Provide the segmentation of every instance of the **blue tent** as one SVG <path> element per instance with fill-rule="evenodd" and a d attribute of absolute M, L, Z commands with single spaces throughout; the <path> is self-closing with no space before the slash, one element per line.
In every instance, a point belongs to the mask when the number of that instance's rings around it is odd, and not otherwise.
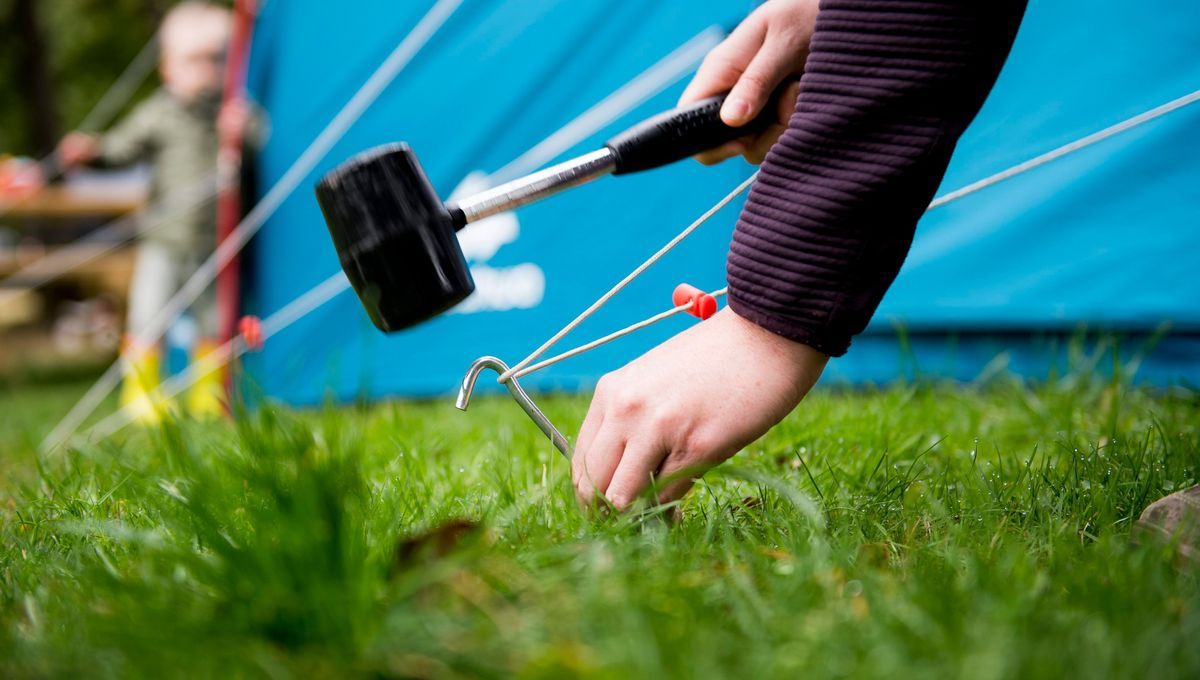
<path fill-rule="evenodd" d="M 1143 375 L 1164 381 L 1200 379 L 1200 234 L 1196 217 L 1200 199 L 1200 104 L 1179 111 L 933 211 L 923 221 L 909 261 L 868 333 L 829 371 L 834 380 L 885 380 L 912 369 L 971 378 L 1001 350 L 1010 350 L 1014 369 L 1043 372 L 1056 334 L 1081 327 L 1117 329 L 1137 341 L 1169 322 L 1174 330 L 1143 365 Z M 745 0 L 662 0 L 648 4 L 606 0 L 465 0 L 257 235 L 246 263 L 246 310 L 267 317 L 337 271 L 337 261 L 309 186 L 324 172 L 359 150 L 402 139 L 411 143 L 441 196 L 468 193 L 598 146 L 609 136 L 650 113 L 671 107 L 704 52 L 756 4 Z M 751 173 L 740 160 L 709 169 L 690 162 L 640 175 L 607 179 L 466 229 L 460 234 L 481 292 L 453 313 L 408 332 L 385 337 L 373 328 L 352 293 L 347 290 L 279 333 L 246 362 L 253 383 L 267 394 L 301 405 L 328 399 L 447 393 L 475 357 L 489 353 L 516 362 Z M 1074 1 L 1032 3 L 1012 57 L 991 99 L 960 145 L 942 191 L 958 188 L 1200 88 L 1200 6 L 1179 1 L 1139 10 Z M 267 3 L 258 24 L 250 85 L 272 120 L 272 136 L 259 162 L 262 186 L 274 184 L 434 3 L 416 2 L 293 0 Z M 723 285 L 725 255 L 739 202 L 730 206 L 563 342 L 563 350 L 665 309 L 679 281 L 714 290 Z M 525 379 L 527 386 L 575 390 L 694 321 L 678 318 Z M 1121 43 L 1097 42 L 1097 35 L 1122 35 Z M 907 330 L 907 342 L 897 341 L 896 324 Z"/>

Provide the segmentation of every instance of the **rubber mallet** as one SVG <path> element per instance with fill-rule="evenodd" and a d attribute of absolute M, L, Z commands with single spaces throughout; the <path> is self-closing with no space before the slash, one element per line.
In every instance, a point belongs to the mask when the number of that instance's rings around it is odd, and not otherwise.
<path fill-rule="evenodd" d="M 440 200 L 410 147 L 403 143 L 383 146 L 358 155 L 327 174 L 316 187 L 317 197 L 344 271 L 377 328 L 389 333 L 419 324 L 453 307 L 474 292 L 474 283 L 455 234 L 467 224 L 522 206 L 606 175 L 623 175 L 660 167 L 762 131 L 776 121 L 777 101 L 768 104 L 758 118 L 746 126 L 734 128 L 725 125 L 718 114 L 725 97 L 719 96 L 656 115 L 619 134 L 600 149 L 448 205 Z"/>

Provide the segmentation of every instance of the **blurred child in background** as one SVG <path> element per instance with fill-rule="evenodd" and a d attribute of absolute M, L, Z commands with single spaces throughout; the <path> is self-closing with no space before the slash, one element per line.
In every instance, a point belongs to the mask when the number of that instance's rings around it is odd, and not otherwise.
<path fill-rule="evenodd" d="M 204 2 L 189 1 L 176 6 L 165 18 L 159 31 L 161 88 L 103 136 L 72 132 L 58 145 L 59 162 L 67 169 L 84 165 L 113 168 L 146 162 L 151 169 L 150 209 L 138 245 L 128 303 L 128 314 L 124 344 L 128 360 L 121 393 L 122 406 L 143 423 L 158 421 L 162 408 L 149 392 L 159 384 L 162 351 L 156 340 L 141 338 L 149 324 L 215 247 L 218 134 L 242 136 L 251 118 L 242 104 L 221 109 L 223 66 L 231 31 L 231 15 L 226 9 Z M 192 348 L 192 362 L 204 375 L 186 395 L 186 408 L 195 416 L 212 416 L 222 414 L 223 376 L 205 359 L 213 349 L 217 323 L 215 294 L 211 286 L 190 308 L 197 332 Z"/>

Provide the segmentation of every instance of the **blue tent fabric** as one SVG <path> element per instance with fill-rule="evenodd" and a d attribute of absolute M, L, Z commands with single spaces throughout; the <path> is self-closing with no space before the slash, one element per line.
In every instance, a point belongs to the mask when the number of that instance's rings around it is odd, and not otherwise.
<path fill-rule="evenodd" d="M 1195 105 L 934 211 L 924 219 L 904 270 L 880 310 L 879 324 L 894 318 L 920 328 L 1070 327 L 1080 322 L 1143 329 L 1171 320 L 1181 329 L 1200 330 L 1200 278 L 1192 274 L 1200 263 L 1200 164 L 1194 151 L 1200 143 L 1200 105 Z M 1200 88 L 1200 8 L 1184 2 L 1158 2 L 1132 9 L 1112 3 L 1032 2 L 1008 64 L 980 115 L 963 138 L 942 187 L 954 189 L 1010 167 Z M 1122 36 L 1116 43 L 1099 44 L 1101 35 Z"/>
<path fill-rule="evenodd" d="M 1200 189 L 1199 104 L 932 212 L 924 219 L 908 262 L 868 332 L 829 372 L 835 380 L 884 380 L 907 370 L 892 331 L 896 323 L 922 335 L 910 348 L 930 370 L 970 378 L 1006 346 L 1020 357 L 1010 366 L 1036 374 L 1044 344 L 1011 340 L 1013 332 L 1107 326 L 1142 337 L 1169 321 L 1186 335 L 1164 339 L 1154 377 L 1197 379 L 1200 354 L 1188 333 L 1200 332 L 1200 233 L 1195 222 Z M 459 310 L 411 331 L 385 337 L 373 328 L 351 292 L 344 293 L 279 334 L 245 362 L 252 382 L 267 395 L 300 404 L 394 395 L 435 395 L 451 391 L 472 359 L 488 353 L 516 362 L 753 171 L 738 160 L 710 169 L 690 162 L 640 175 L 601 180 L 462 233 L 482 294 Z M 312 174 L 306 187 L 343 159 L 370 146 L 401 140 L 410 142 L 442 197 L 474 187 L 695 36 L 731 27 L 755 6 L 747 0 L 683 0 L 631 3 L 614 0 L 466 0 Z M 961 142 L 943 189 L 952 190 L 1200 87 L 1200 7 L 1176 1 L 1137 12 L 1076 1 L 1032 3 L 1009 64 L 979 118 Z M 273 184 L 433 4 L 417 2 L 291 0 L 266 4 L 258 25 L 250 85 L 272 120 L 272 136 L 259 162 L 262 187 Z M 337 270 L 337 260 L 310 190 L 294 193 L 255 238 L 244 279 L 247 311 L 267 317 Z M 724 257 L 740 201 L 731 205 L 562 343 L 565 349 L 666 309 L 677 282 L 713 289 L 724 285 Z M 526 379 L 536 389 L 579 389 L 694 321 L 679 317 Z M 549 161 L 590 150 L 630 123 L 672 105 L 688 79 L 685 75 Z M 1124 35 L 1121 50 L 1096 47 L 1097 35 Z M 1006 333 L 1001 340 L 975 341 L 992 332 Z M 956 360 L 945 362 L 951 335 Z"/>

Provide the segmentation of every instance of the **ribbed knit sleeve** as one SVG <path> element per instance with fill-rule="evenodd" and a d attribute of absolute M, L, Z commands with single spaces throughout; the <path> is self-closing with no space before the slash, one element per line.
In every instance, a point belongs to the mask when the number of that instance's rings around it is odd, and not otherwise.
<path fill-rule="evenodd" d="M 983 103 L 1006 58 L 1025 9 L 1025 0 L 957 1 L 825 0 L 821 4 L 794 114 L 785 133 L 767 156 L 738 222 L 727 261 L 731 308 L 742 316 L 771 331 L 836 357 L 845 353 L 852 337 L 865 328 L 907 255 L 917 223 L 941 181 L 957 140 Z"/>

